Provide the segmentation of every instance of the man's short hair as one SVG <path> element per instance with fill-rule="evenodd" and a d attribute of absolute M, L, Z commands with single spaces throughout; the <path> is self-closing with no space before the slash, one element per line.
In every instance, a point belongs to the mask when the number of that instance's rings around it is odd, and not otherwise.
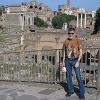
<path fill-rule="evenodd" d="M 74 31 L 75 33 L 75 28 L 70 28 L 69 27 L 68 32 L 70 31 Z"/>

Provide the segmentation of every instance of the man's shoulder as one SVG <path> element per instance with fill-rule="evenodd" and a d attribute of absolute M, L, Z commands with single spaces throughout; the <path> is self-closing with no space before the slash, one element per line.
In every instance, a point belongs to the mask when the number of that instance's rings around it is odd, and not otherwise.
<path fill-rule="evenodd" d="M 76 40 L 77 42 L 77 44 L 81 50 L 82 46 L 82 40 L 79 38 L 77 38 Z"/>
<path fill-rule="evenodd" d="M 77 40 L 79 42 L 83 41 L 81 39 L 77 37 L 77 38 L 74 39 Z"/>
<path fill-rule="evenodd" d="M 64 42 L 65 43 L 67 43 L 69 40 L 67 37 Z"/>

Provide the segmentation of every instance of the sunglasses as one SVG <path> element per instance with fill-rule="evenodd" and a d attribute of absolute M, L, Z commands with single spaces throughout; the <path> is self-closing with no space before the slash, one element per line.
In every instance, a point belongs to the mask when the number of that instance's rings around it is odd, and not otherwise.
<path fill-rule="evenodd" d="M 69 33 L 67 34 L 72 34 L 73 35 L 75 33 Z"/>

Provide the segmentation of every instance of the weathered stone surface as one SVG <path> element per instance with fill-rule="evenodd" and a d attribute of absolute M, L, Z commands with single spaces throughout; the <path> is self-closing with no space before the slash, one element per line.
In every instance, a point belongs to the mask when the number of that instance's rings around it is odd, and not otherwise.
<path fill-rule="evenodd" d="M 40 100 L 38 98 L 32 95 L 24 95 L 20 96 L 14 99 L 17 100 Z"/>
<path fill-rule="evenodd" d="M 48 95 L 56 91 L 57 90 L 50 89 L 46 89 L 41 91 L 38 93 Z"/>
<path fill-rule="evenodd" d="M 5 95 L 0 95 L 0 100 L 11 100 L 13 99 L 9 96 Z"/>

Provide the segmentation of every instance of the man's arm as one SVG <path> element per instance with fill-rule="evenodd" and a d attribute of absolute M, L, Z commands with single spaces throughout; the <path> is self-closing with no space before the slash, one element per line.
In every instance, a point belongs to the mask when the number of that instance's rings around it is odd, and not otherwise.
<path fill-rule="evenodd" d="M 79 63 L 82 57 L 82 49 L 80 49 L 80 53 L 79 56 L 78 61 Z"/>
<path fill-rule="evenodd" d="M 63 43 L 62 52 L 62 63 L 64 67 L 65 54 L 65 47 Z"/>

